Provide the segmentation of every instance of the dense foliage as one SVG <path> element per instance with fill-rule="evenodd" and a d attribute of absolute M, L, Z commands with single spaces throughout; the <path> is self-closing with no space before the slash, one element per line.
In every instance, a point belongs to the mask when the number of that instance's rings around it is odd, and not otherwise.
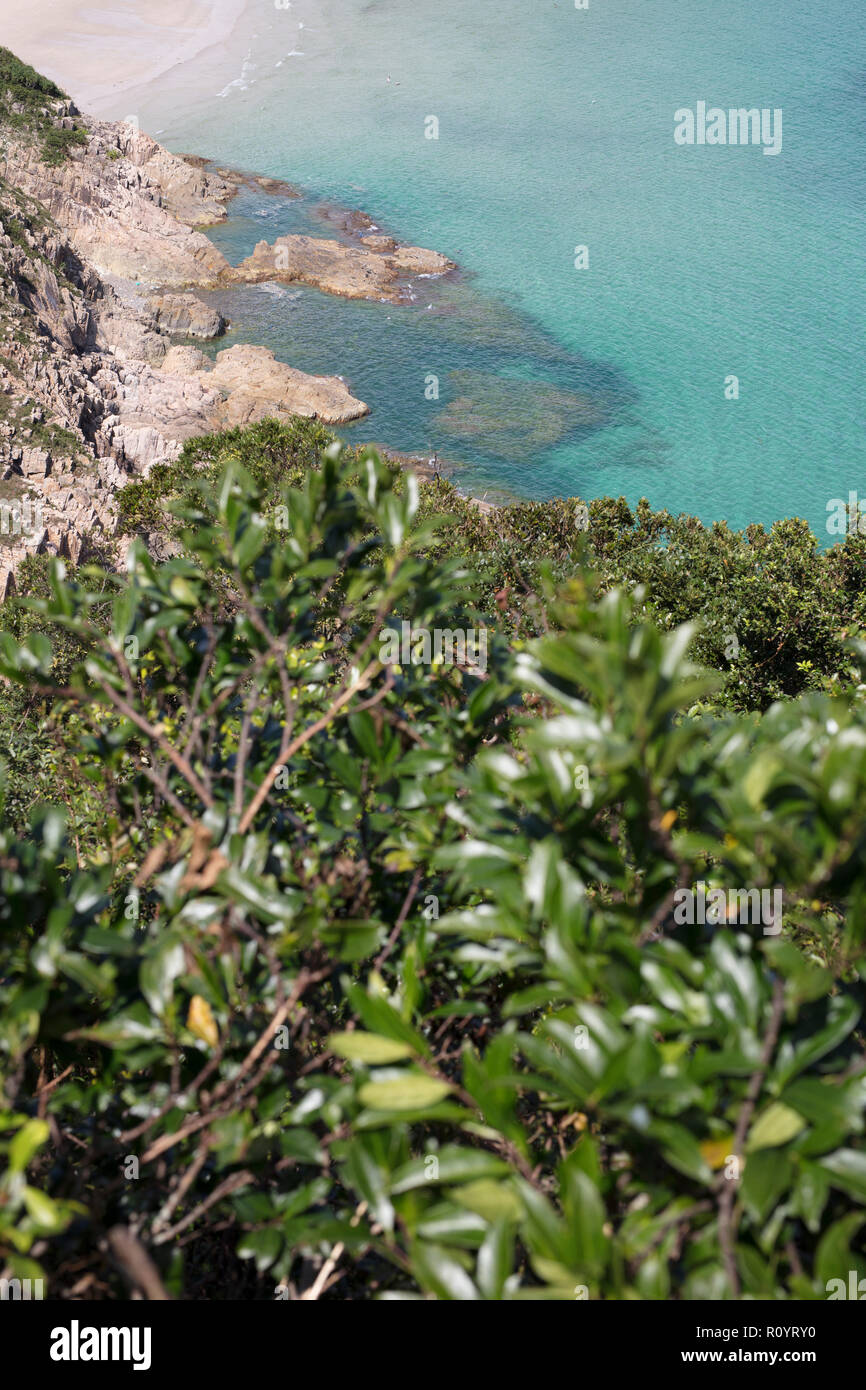
<path fill-rule="evenodd" d="M 866 718 L 859 696 L 857 541 L 823 556 L 797 522 L 742 537 L 610 502 L 589 505 L 589 531 L 574 527 L 575 504 L 510 508 L 492 524 L 448 488 L 422 487 L 369 454 L 344 453 L 309 426 L 269 424 L 188 445 L 180 463 L 127 491 L 128 524 L 164 531 L 164 498 L 175 497 L 168 558 L 156 562 L 139 539 L 119 575 L 100 567 L 33 573 L 30 598 L 0 639 L 6 749 L 44 713 L 51 730 L 33 754 L 53 763 L 25 833 L 23 782 L 0 840 L 0 1034 L 5 1106 L 0 1133 L 0 1257 L 19 1278 L 43 1270 L 53 1296 L 122 1297 L 131 1238 L 155 1280 L 176 1297 L 529 1299 L 826 1298 L 828 1281 L 866 1273 L 860 1234 L 866 1219 L 866 1061 L 861 1031 L 866 925 Z M 694 888 L 782 893 L 782 921 L 687 923 L 676 904 Z M 387 634 L 484 628 L 486 661 L 385 656 Z M 749 656 L 745 686 L 695 660 L 721 638 L 680 622 L 682 609 L 736 621 Z M 826 686 L 774 704 L 775 685 L 813 683 L 789 658 L 802 652 Z M 768 678 L 753 658 L 775 619 L 782 651 Z M 713 593 L 713 565 L 731 569 L 733 597 Z"/>
<path fill-rule="evenodd" d="M 793 520 L 733 533 L 723 522 L 706 528 L 697 518 L 653 511 L 645 500 L 632 510 L 623 499 L 557 499 L 542 503 L 520 503 L 498 508 L 492 519 L 448 482 L 422 483 L 417 525 L 436 515 L 443 521 L 429 545 L 434 556 L 459 556 L 477 573 L 479 602 L 512 636 L 537 636 L 547 628 L 541 587 L 571 582 L 578 572 L 597 595 L 619 586 L 646 589 L 642 613 L 666 631 L 696 621 L 691 656 L 725 676 L 713 703 L 740 710 L 765 709 L 775 700 L 814 690 L 857 696 L 859 675 L 849 646 L 866 628 L 866 539 L 855 527 L 842 543 L 822 550 L 805 522 Z M 321 425 L 298 419 L 287 426 L 274 421 L 189 441 L 177 463 L 158 466 L 121 492 L 121 514 L 126 527 L 147 534 L 163 532 L 172 498 L 185 495 L 202 471 L 213 481 L 232 459 L 241 462 L 259 484 L 266 505 L 275 506 L 279 489 L 286 483 L 298 485 L 333 437 Z"/>

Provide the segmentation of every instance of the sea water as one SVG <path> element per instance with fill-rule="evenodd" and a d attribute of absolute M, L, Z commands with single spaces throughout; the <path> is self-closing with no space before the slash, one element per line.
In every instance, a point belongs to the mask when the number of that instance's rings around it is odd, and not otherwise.
<path fill-rule="evenodd" d="M 306 193 L 294 203 L 244 190 L 213 237 L 234 262 L 283 230 L 334 234 L 317 210 L 324 201 L 363 208 L 400 239 L 444 251 L 461 266 L 454 282 L 415 281 L 409 307 L 342 301 L 299 287 L 244 288 L 223 300 L 239 335 L 307 371 L 341 374 L 373 413 L 344 434 L 459 460 L 465 487 L 527 497 L 619 495 L 738 526 L 800 514 L 826 542 L 827 503 L 866 486 L 864 374 L 866 146 L 866 24 L 851 0 L 526 0 L 255 0 L 227 43 L 125 99 L 144 127 L 171 147 L 290 180 Z M 745 109 L 780 113 L 781 146 L 676 142 L 677 113 L 698 108 Z"/>

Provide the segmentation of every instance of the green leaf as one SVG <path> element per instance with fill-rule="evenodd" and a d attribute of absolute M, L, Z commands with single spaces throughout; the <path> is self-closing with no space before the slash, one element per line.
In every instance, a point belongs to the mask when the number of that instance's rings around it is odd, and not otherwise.
<path fill-rule="evenodd" d="M 346 1176 L 359 1195 L 366 1201 L 372 1214 L 386 1231 L 393 1231 L 395 1216 L 393 1206 L 388 1195 L 388 1180 L 387 1175 L 367 1139 L 355 1139 L 349 1146 L 345 1161 Z"/>
<path fill-rule="evenodd" d="M 486 1300 L 502 1300 L 505 1283 L 512 1270 L 514 1244 L 512 1229 L 508 1221 L 501 1220 L 495 1222 L 483 1242 L 478 1254 L 476 1276 L 477 1285 Z"/>
<path fill-rule="evenodd" d="M 752 1124 L 745 1145 L 746 1153 L 752 1153 L 762 1149 L 781 1146 L 797 1136 L 806 1126 L 806 1122 L 799 1113 L 781 1102 L 773 1102 Z"/>
<path fill-rule="evenodd" d="M 801 1041 L 786 1039 L 780 1046 L 777 1059 L 775 1073 L 782 1082 L 786 1082 L 840 1045 L 856 1026 L 862 1009 L 856 999 L 849 994 L 841 994 L 828 1001 L 827 1012 L 828 1024 Z"/>
<path fill-rule="evenodd" d="M 61 1232 L 68 1223 L 68 1219 L 56 1202 L 41 1191 L 33 1187 L 25 1186 L 22 1193 L 24 1203 L 29 1215 L 42 1231 L 53 1234 Z"/>
<path fill-rule="evenodd" d="M 854 1270 L 858 1280 L 866 1274 L 866 1261 L 863 1256 L 852 1252 L 850 1242 L 866 1220 L 866 1215 L 854 1212 L 834 1223 L 821 1237 L 815 1257 L 815 1276 L 824 1293 L 841 1292 L 829 1288 L 831 1281 L 842 1279 L 844 1286 L 844 1297 L 848 1296 L 849 1272 Z"/>
<path fill-rule="evenodd" d="M 181 937 L 171 934 L 162 939 L 141 966 L 140 975 L 141 991 L 153 1012 L 160 1017 L 164 1014 L 173 995 L 174 982 L 185 970 L 185 954 Z"/>
<path fill-rule="evenodd" d="M 334 1053 L 348 1060 L 357 1061 L 371 1065 L 391 1063 L 412 1057 L 412 1048 L 406 1043 L 376 1034 L 360 1031 L 333 1033 L 329 1039 L 329 1046 Z"/>
<path fill-rule="evenodd" d="M 369 1082 L 360 1087 L 359 1097 L 363 1104 L 379 1110 L 417 1110 L 434 1105 L 448 1094 L 451 1088 L 447 1083 L 421 1073 L 408 1072 L 399 1079 Z"/>
<path fill-rule="evenodd" d="M 412 1266 L 422 1286 L 433 1292 L 439 1299 L 451 1301 L 478 1301 L 479 1294 L 466 1270 L 442 1247 L 424 1242 L 418 1242 L 413 1249 L 411 1255 Z"/>
<path fill-rule="evenodd" d="M 9 1145 L 9 1167 L 11 1172 L 23 1173 L 40 1147 L 46 1142 L 50 1133 L 50 1128 L 46 1121 L 39 1119 L 29 1119 L 18 1131 Z"/>
<path fill-rule="evenodd" d="M 521 1215 L 521 1204 L 513 1189 L 504 1182 L 498 1182 L 489 1178 L 481 1178 L 458 1187 L 451 1195 L 455 1203 L 477 1213 L 487 1222 L 492 1224 L 502 1221 L 518 1221 Z"/>
<path fill-rule="evenodd" d="M 768 1147 L 763 1150 L 753 1153 L 745 1164 L 740 1191 L 746 1208 L 755 1221 L 763 1224 L 791 1183 L 794 1170 L 792 1159 L 787 1155 L 771 1152 Z"/>
<path fill-rule="evenodd" d="M 861 1203 L 866 1204 L 866 1151 L 843 1148 L 822 1158 L 816 1166 L 828 1176 L 832 1185 L 844 1191 Z"/>
<path fill-rule="evenodd" d="M 509 1173 L 509 1167 L 503 1160 L 485 1150 L 445 1146 L 405 1165 L 395 1173 L 391 1191 L 396 1194 L 432 1185 L 474 1181 L 480 1178 L 496 1178 Z"/>
<path fill-rule="evenodd" d="M 244 1234 L 237 1248 L 239 1259 L 253 1259 L 259 1272 L 264 1272 L 273 1264 L 282 1249 L 283 1237 L 281 1232 L 270 1227 Z"/>
<path fill-rule="evenodd" d="M 809 1230 L 814 1234 L 820 1230 L 820 1220 L 829 1195 L 830 1179 L 815 1163 L 803 1161 L 794 1196 L 795 1209 L 799 1211 Z"/>

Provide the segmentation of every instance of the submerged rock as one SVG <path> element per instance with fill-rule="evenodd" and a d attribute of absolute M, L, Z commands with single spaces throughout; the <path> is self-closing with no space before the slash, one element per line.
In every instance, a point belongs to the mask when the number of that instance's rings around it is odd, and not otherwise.
<path fill-rule="evenodd" d="M 471 440 L 487 450 L 529 461 L 578 430 L 597 428 L 605 422 L 605 408 L 591 396 L 573 392 L 550 382 L 514 379 L 472 370 L 453 371 L 448 378 L 456 392 L 438 416 L 438 424 L 448 435 L 463 441 Z"/>

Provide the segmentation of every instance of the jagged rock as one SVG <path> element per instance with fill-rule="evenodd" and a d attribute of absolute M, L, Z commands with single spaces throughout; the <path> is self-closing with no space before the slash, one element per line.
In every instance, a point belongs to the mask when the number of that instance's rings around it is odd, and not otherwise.
<path fill-rule="evenodd" d="M 51 468 L 51 455 L 47 450 L 36 448 L 23 449 L 20 464 L 21 471 L 25 476 L 37 478 L 46 478 Z"/>
<path fill-rule="evenodd" d="M 209 370 L 212 364 L 201 350 L 190 346 L 175 345 L 168 350 L 162 364 L 163 370 L 182 375 L 188 375 L 195 372 Z"/>
<path fill-rule="evenodd" d="M 178 220 L 194 227 L 211 225 L 223 221 L 226 216 L 225 205 L 237 191 L 225 180 L 208 170 L 201 161 L 172 154 L 149 136 L 123 123 L 96 123 L 97 130 L 116 140 L 121 152 L 133 167 L 144 175 L 148 186 L 159 190 L 163 206 Z"/>
<path fill-rule="evenodd" d="M 73 350 L 85 347 L 92 333 L 91 313 L 88 305 L 80 298 L 75 298 L 66 285 L 61 285 L 57 273 L 49 262 L 50 257 L 59 254 L 55 238 L 47 238 L 44 247 L 35 239 L 32 248 L 37 254 L 29 258 L 19 251 L 17 256 L 10 254 L 9 265 L 17 281 L 17 286 L 24 308 L 32 313 L 41 331 L 49 335 L 64 349 Z"/>
<path fill-rule="evenodd" d="M 92 314 L 92 332 L 91 345 L 122 359 L 132 359 L 160 363 L 169 347 L 168 335 L 160 331 L 154 318 L 147 308 L 145 301 L 135 296 L 121 298 L 109 283 L 100 285 L 100 293 Z"/>
<path fill-rule="evenodd" d="M 268 349 L 238 344 L 218 354 L 214 364 L 195 348 L 172 347 L 159 369 L 136 363 L 134 372 L 126 364 L 119 370 L 106 365 L 96 378 L 110 410 L 100 432 L 107 453 L 123 463 L 137 468 L 175 457 L 188 437 L 273 416 L 300 415 L 336 425 L 368 414 L 368 406 L 353 397 L 339 378 L 311 376 L 277 361 Z"/>
<path fill-rule="evenodd" d="M 156 287 L 211 283 L 228 268 L 228 262 L 206 236 L 179 220 L 179 215 L 194 216 L 201 223 L 218 221 L 225 213 L 219 198 L 230 196 L 229 186 L 173 155 L 147 137 L 120 123 L 89 122 L 90 142 L 58 165 L 44 165 L 35 146 L 23 136 L 8 138 L 6 178 L 43 205 L 54 220 L 63 227 L 76 252 L 103 277 L 119 276 Z M 108 158 L 107 149 L 120 150 L 122 158 Z"/>
<path fill-rule="evenodd" d="M 226 321 L 217 311 L 190 292 L 150 296 L 149 306 L 159 327 L 168 333 L 210 339 L 220 336 L 225 331 Z"/>

